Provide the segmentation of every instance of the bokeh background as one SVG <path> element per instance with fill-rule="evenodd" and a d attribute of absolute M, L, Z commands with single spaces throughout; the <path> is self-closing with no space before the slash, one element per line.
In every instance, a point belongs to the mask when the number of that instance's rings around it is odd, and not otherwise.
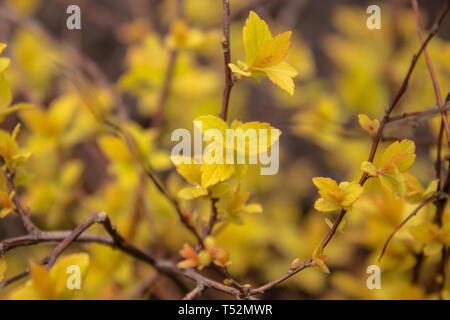
<path fill-rule="evenodd" d="M 72 229 L 94 210 L 105 211 L 128 238 L 162 257 L 180 259 L 178 251 L 184 243 L 194 241 L 180 224 L 172 207 L 149 181 L 136 170 L 123 142 L 105 129 L 93 115 L 92 110 L 117 116 L 117 105 L 124 105 L 129 115 L 129 126 L 153 166 L 173 194 L 186 184 L 174 169 L 169 157 L 171 148 L 170 133 L 177 128 L 192 128 L 192 120 L 201 114 L 219 114 L 223 87 L 223 58 L 221 46 L 222 5 L 220 0 L 183 0 L 182 16 L 188 28 L 195 31 L 195 39 L 178 52 L 172 84 L 163 112 L 161 126 L 152 126 L 171 54 L 170 35 L 171 25 L 177 18 L 176 0 L 2 0 L 0 4 L 0 41 L 9 44 L 3 55 L 11 57 L 11 65 L 5 73 L 13 92 L 13 102 L 29 102 L 39 107 L 9 115 L 1 126 L 10 132 L 17 122 L 23 123 L 18 143 L 33 153 L 21 174 L 20 197 L 38 226 L 47 230 Z M 243 60 L 242 28 L 250 9 L 255 10 L 269 25 L 274 34 L 293 30 L 292 46 L 286 60 L 299 71 L 293 98 L 266 80 L 259 84 L 249 78 L 239 81 L 232 90 L 229 119 L 268 122 L 281 130 L 279 174 L 272 176 L 260 176 L 258 167 L 251 168 L 241 183 L 241 188 L 251 192 L 251 201 L 263 204 L 263 213 L 242 215 L 242 223 L 229 224 L 217 236 L 217 241 L 229 251 L 232 264 L 228 269 L 241 282 L 257 286 L 278 277 L 287 271 L 293 258 L 307 259 L 329 230 L 326 219 L 333 220 L 337 215 L 317 212 L 313 207 L 317 192 L 310 179 L 317 176 L 331 177 L 338 181 L 360 179 L 360 162 L 368 158 L 371 138 L 358 127 L 357 115 L 361 113 L 380 119 L 404 77 L 413 55 L 419 47 L 414 16 L 409 1 L 281 0 L 264 1 L 232 0 L 231 61 Z M 346 219 L 345 226 L 327 248 L 331 275 L 326 275 L 315 269 L 308 269 L 265 294 L 264 298 L 285 299 L 412 299 L 436 297 L 435 273 L 440 255 L 425 257 L 419 279 L 415 275 L 420 244 L 414 241 L 406 228 L 398 234 L 380 265 L 382 272 L 382 290 L 368 290 L 366 286 L 366 267 L 374 264 L 388 235 L 414 207 L 413 203 L 391 196 L 375 182 L 369 181 L 365 192 Z M 136 294 L 136 290 L 143 281 L 154 274 L 154 270 L 114 250 L 97 245 L 73 246 L 66 252 L 88 252 L 91 260 L 83 288 L 72 298 L 85 299 L 118 299 L 127 298 L 176 299 L 182 297 L 189 286 L 180 286 L 161 276 L 148 290 Z M 407 138 L 415 141 L 418 155 L 412 172 L 425 187 L 434 179 L 435 142 L 440 122 L 439 116 L 417 121 L 404 121 L 387 128 L 381 150 L 393 139 Z M 401 101 L 396 112 L 432 109 L 435 100 L 425 61 L 421 58 L 414 73 L 407 93 Z M 429 49 L 444 97 L 450 88 L 450 19 L 446 19 Z M 27 267 L 29 260 L 41 260 L 51 249 L 52 245 L 41 245 L 7 252 L 8 276 L 13 276 Z M 13 213 L 0 219 L 0 239 L 24 234 L 21 222 Z M 70 3 L 81 6 L 82 30 L 67 30 L 65 10 Z M 419 1 L 426 31 L 442 6 L 443 1 Z M 366 9 L 372 3 L 381 7 L 382 30 L 368 30 Z M 199 217 L 207 216 L 210 204 L 202 199 L 181 203 Z M 432 218 L 434 207 L 428 206 L 411 225 Z M 0 291 L 0 297 L 6 299 L 25 279 Z M 207 289 L 202 298 L 222 298 L 222 294 Z M 93 227 L 92 232 L 103 232 Z"/>

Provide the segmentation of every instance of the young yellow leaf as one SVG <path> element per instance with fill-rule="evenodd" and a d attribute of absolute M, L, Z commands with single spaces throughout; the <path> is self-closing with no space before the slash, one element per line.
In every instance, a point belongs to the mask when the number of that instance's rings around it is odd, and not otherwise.
<path fill-rule="evenodd" d="M 359 114 L 358 117 L 358 121 L 360 126 L 364 131 L 368 132 L 371 136 L 375 136 L 377 134 L 380 124 L 378 120 L 377 119 L 371 120 L 368 116 L 363 114 Z"/>
<path fill-rule="evenodd" d="M 38 263 L 30 262 L 31 278 L 34 288 L 39 294 L 43 299 L 53 299 L 53 290 L 54 290 L 52 281 L 50 275 L 44 266 Z"/>
<path fill-rule="evenodd" d="M 201 122 L 201 133 L 208 137 L 208 133 L 206 131 L 210 129 L 214 129 L 218 130 L 222 133 L 222 137 L 225 138 L 226 136 L 226 129 L 228 129 L 228 126 L 223 120 L 216 116 L 210 115 L 206 115 L 198 117 L 194 121 L 194 123 L 198 130 L 199 128 L 200 130 L 198 122 Z"/>
<path fill-rule="evenodd" d="M 259 204 L 250 204 L 243 207 L 243 211 L 247 213 L 262 213 L 263 209 L 261 205 Z"/>
<path fill-rule="evenodd" d="M 314 208 L 319 211 L 324 212 L 333 211 L 341 209 L 340 205 L 333 203 L 328 201 L 323 198 L 320 198 L 315 201 Z"/>
<path fill-rule="evenodd" d="M 406 185 L 403 178 L 401 174 L 383 174 L 378 176 L 380 180 L 380 182 L 385 188 L 399 197 L 401 197 L 405 196 L 406 192 Z"/>
<path fill-rule="evenodd" d="M 220 182 L 222 182 L 229 178 L 234 172 L 234 166 L 226 164 L 209 164 L 203 163 L 201 166 L 202 173 L 201 176 L 201 185 L 204 189 L 212 186 Z"/>
<path fill-rule="evenodd" d="M 340 204 L 345 207 L 350 205 L 359 198 L 363 191 L 363 187 L 358 183 L 353 181 L 354 182 L 343 182 L 339 184 L 339 188 L 344 192 L 343 198 Z"/>
<path fill-rule="evenodd" d="M 8 67 L 10 63 L 10 59 L 2 57 L 0 57 L 0 73 L 4 72 Z"/>
<path fill-rule="evenodd" d="M 177 196 L 185 200 L 189 200 L 197 198 L 208 195 L 208 190 L 205 189 L 200 187 L 187 187 L 182 189 L 178 192 Z"/>
<path fill-rule="evenodd" d="M 298 74 L 296 70 L 288 64 L 284 62 L 277 65 L 265 68 L 264 71 L 271 81 L 276 85 L 287 92 L 292 96 L 294 93 L 295 84 L 294 83 L 293 78 L 297 76 Z"/>
<path fill-rule="evenodd" d="M 279 35 L 265 42 L 257 51 L 253 64 L 248 63 L 248 67 L 255 70 L 268 68 L 279 64 L 286 58 L 287 52 L 291 44 L 291 31 Z"/>
<path fill-rule="evenodd" d="M 371 175 L 372 176 L 377 176 L 377 172 L 378 170 L 373 163 L 372 163 L 368 161 L 363 161 L 361 164 L 361 169 L 362 171 L 367 173 Z"/>
<path fill-rule="evenodd" d="M 257 52 L 263 44 L 272 39 L 272 35 L 267 25 L 255 12 L 251 11 L 245 25 L 243 29 L 243 40 L 246 53 L 246 60 L 248 65 L 251 66 L 253 65 L 256 57 Z"/>
<path fill-rule="evenodd" d="M 209 188 L 210 196 L 211 198 L 215 199 L 219 198 L 223 196 L 229 192 L 231 188 L 229 184 L 223 183 L 219 183 Z"/>
<path fill-rule="evenodd" d="M 8 46 L 4 43 L 1 43 L 0 41 L 0 54 L 4 53 L 3 52 L 3 50 Z"/>
<path fill-rule="evenodd" d="M 409 140 L 403 140 L 400 142 L 396 141 L 387 148 L 384 152 L 382 156 L 381 163 L 381 167 L 383 167 L 390 162 L 394 163 L 397 167 L 400 172 L 404 172 L 408 170 L 413 164 L 416 156 L 415 153 L 415 145 L 413 141 Z"/>
<path fill-rule="evenodd" d="M 196 185 L 201 185 L 201 164 L 195 164 L 193 158 L 184 158 L 180 156 L 176 156 L 171 158 L 171 159 L 175 166 L 178 173 L 185 178 L 187 182 Z"/>
<path fill-rule="evenodd" d="M 337 182 L 330 178 L 318 177 L 312 179 L 312 180 L 314 184 L 317 188 L 319 192 L 320 195 L 326 200 L 332 203 L 339 204 L 342 200 L 344 192 L 339 188 Z"/>

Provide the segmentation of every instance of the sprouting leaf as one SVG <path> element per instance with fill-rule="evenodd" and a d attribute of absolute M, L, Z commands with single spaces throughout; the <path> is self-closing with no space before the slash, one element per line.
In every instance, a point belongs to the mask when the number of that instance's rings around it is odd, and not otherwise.
<path fill-rule="evenodd" d="M 258 16 L 255 12 L 251 11 L 245 25 L 243 29 L 243 40 L 246 53 L 246 60 L 248 65 L 251 66 L 253 65 L 258 51 L 264 43 L 272 39 L 272 35 L 267 24 Z"/>
<path fill-rule="evenodd" d="M 185 259 L 177 264 L 179 268 L 189 268 L 198 266 L 200 264 L 200 260 L 197 253 L 196 252 L 189 244 L 185 243 L 182 248 L 179 252 L 181 256 Z"/>
<path fill-rule="evenodd" d="M 361 169 L 362 171 L 367 173 L 372 176 L 377 176 L 377 169 L 374 164 L 368 161 L 363 161 L 361 164 Z"/>
<path fill-rule="evenodd" d="M 220 183 L 215 185 L 210 188 L 210 194 L 211 198 L 216 199 L 217 199 L 223 196 L 229 192 L 231 188 L 229 184 L 224 183 Z"/>
<path fill-rule="evenodd" d="M 258 75 L 266 75 L 273 83 L 293 96 L 294 92 L 294 82 L 292 78 L 297 76 L 298 72 L 284 61 L 291 43 L 291 31 L 273 37 L 267 25 L 255 12 L 251 11 L 243 29 L 243 40 L 246 53 L 246 63 L 240 61 L 236 64 L 229 64 L 230 69 L 236 74 L 237 79 L 244 77 L 252 77 L 256 79 Z"/>
<path fill-rule="evenodd" d="M 396 141 L 389 146 L 384 152 L 381 159 L 380 167 L 377 168 L 373 163 L 366 161 L 362 162 L 361 169 L 372 176 L 379 178 L 380 182 L 385 188 L 399 197 L 408 196 L 412 196 L 418 193 L 422 188 L 416 179 L 412 176 L 407 174 L 406 172 L 413 164 L 416 156 L 415 153 L 415 145 L 413 141 L 407 140 L 403 140 L 400 142 Z"/>
<path fill-rule="evenodd" d="M 312 266 L 316 267 L 323 272 L 328 274 L 330 273 L 329 269 L 325 264 L 328 260 L 328 256 L 323 254 L 322 255 L 323 248 L 319 244 L 314 250 L 312 254 Z"/>
<path fill-rule="evenodd" d="M 377 119 L 371 120 L 368 116 L 363 114 L 359 114 L 358 117 L 358 121 L 360 126 L 364 131 L 368 132 L 371 136 L 375 136 L 377 133 L 380 126 L 380 124 L 378 120 Z"/>
<path fill-rule="evenodd" d="M 199 186 L 197 187 L 187 187 L 180 190 L 177 194 L 178 197 L 185 200 L 190 200 L 204 196 L 208 195 L 208 190 L 200 187 Z"/>
<path fill-rule="evenodd" d="M 298 74 L 296 70 L 288 64 L 283 62 L 279 64 L 274 66 L 264 68 L 264 71 L 271 81 L 282 89 L 289 93 L 292 96 L 294 93 L 295 85 L 293 80 Z"/>

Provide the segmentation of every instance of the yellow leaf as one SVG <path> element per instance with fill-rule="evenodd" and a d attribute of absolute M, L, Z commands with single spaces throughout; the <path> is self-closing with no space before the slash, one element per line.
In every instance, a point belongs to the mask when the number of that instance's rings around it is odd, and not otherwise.
<path fill-rule="evenodd" d="M 361 170 L 371 175 L 372 176 L 377 176 L 377 169 L 374 164 L 368 161 L 363 161 L 361 164 Z"/>
<path fill-rule="evenodd" d="M 279 87 L 287 92 L 292 96 L 294 93 L 295 86 L 294 82 L 292 78 L 296 77 L 298 74 L 296 70 L 288 64 L 283 62 L 279 64 L 274 66 L 264 68 L 263 70 L 272 82 Z"/>
<path fill-rule="evenodd" d="M 216 199 L 221 197 L 229 192 L 231 187 L 228 184 L 224 183 L 219 183 L 209 188 L 211 198 Z"/>
<path fill-rule="evenodd" d="M 246 155 L 252 155 L 259 154 L 267 152 L 270 148 L 278 139 L 281 134 L 281 131 L 273 127 L 269 124 L 264 122 L 248 122 L 241 125 L 235 130 L 241 129 L 243 132 L 243 134 L 236 133 L 238 142 L 235 146 L 235 150 L 240 144 L 245 145 Z M 265 135 L 266 143 L 264 143 L 262 135 Z M 254 135 L 248 134 L 254 130 Z M 274 136 L 272 140 L 272 131 L 273 129 Z M 238 152 L 242 152 L 242 150 L 237 150 Z"/>
<path fill-rule="evenodd" d="M 359 198 L 362 192 L 363 192 L 363 188 L 359 183 L 352 181 L 354 182 L 343 182 L 339 184 L 339 188 L 344 191 L 344 195 L 342 201 L 340 204 L 345 207 L 350 205 Z"/>
<path fill-rule="evenodd" d="M 246 71 L 242 69 L 238 66 L 230 62 L 229 67 L 233 73 L 236 73 L 242 76 L 247 77 L 249 77 L 253 74 L 249 71 Z"/>
<path fill-rule="evenodd" d="M 192 158 L 187 158 L 179 156 L 173 157 L 171 159 L 175 166 L 178 173 L 186 179 L 186 181 L 192 184 L 197 185 L 201 185 L 201 164 L 195 164 Z"/>
<path fill-rule="evenodd" d="M 250 204 L 243 207 L 243 211 L 247 213 L 262 213 L 263 209 L 261 205 L 259 204 Z"/>
<path fill-rule="evenodd" d="M 382 185 L 388 190 L 393 193 L 397 195 L 399 197 L 403 197 L 406 193 L 406 186 L 402 176 L 399 174 L 383 174 L 378 176 Z"/>
<path fill-rule="evenodd" d="M 358 116 L 358 120 L 359 124 L 362 129 L 370 134 L 370 135 L 375 136 L 377 133 L 380 126 L 380 124 L 378 120 L 377 119 L 371 120 L 368 116 L 363 114 L 359 114 Z"/>
<path fill-rule="evenodd" d="M 333 211 L 341 209 L 341 208 L 339 205 L 328 201 L 323 198 L 320 198 L 315 202 L 314 207 L 316 210 L 324 212 Z"/>
<path fill-rule="evenodd" d="M 225 164 L 209 164 L 203 163 L 201 166 L 202 175 L 201 173 L 201 185 L 203 188 L 207 188 L 216 184 L 224 181 L 230 177 L 234 172 L 234 166 Z"/>
<path fill-rule="evenodd" d="M 404 172 L 408 170 L 413 164 L 416 156 L 415 153 L 415 145 L 413 141 L 409 140 L 403 140 L 400 142 L 396 141 L 387 148 L 384 152 L 382 156 L 381 162 L 383 167 L 389 162 L 393 162 L 397 167 L 400 172 Z"/>
<path fill-rule="evenodd" d="M 281 63 L 286 57 L 289 48 L 291 44 L 291 31 L 279 35 L 267 41 L 257 50 L 255 58 L 252 64 L 247 61 L 248 67 L 251 69 L 263 69 L 271 67 Z"/>
<path fill-rule="evenodd" d="M 199 129 L 198 124 L 195 122 L 201 122 L 201 130 L 202 134 L 208 137 L 208 133 L 206 131 L 210 129 L 214 129 L 218 130 L 222 133 L 222 137 L 225 138 L 226 136 L 226 129 L 228 129 L 228 126 L 223 120 L 216 116 L 210 115 L 205 115 L 197 118 L 194 121 L 195 126 Z"/>
<path fill-rule="evenodd" d="M 314 184 L 317 188 L 319 192 L 320 195 L 326 200 L 332 203 L 339 204 L 342 200 L 344 192 L 339 188 L 338 184 L 334 180 L 330 178 L 317 177 L 312 179 Z"/>
<path fill-rule="evenodd" d="M 52 279 L 54 290 L 55 297 L 59 299 L 63 299 L 68 298 L 74 294 L 74 290 L 67 290 L 68 266 L 77 266 L 80 270 L 80 276 L 84 278 L 90 263 L 90 259 L 88 254 L 84 253 L 77 253 L 61 257 L 57 260 L 55 264 L 50 271 L 50 275 Z"/>
<path fill-rule="evenodd" d="M 325 263 L 320 259 L 318 258 L 313 260 L 313 265 L 317 267 L 323 272 L 327 274 L 331 273 L 330 272 L 328 268 Z"/>
<path fill-rule="evenodd" d="M 208 190 L 200 187 L 188 187 L 180 190 L 177 195 L 181 198 L 185 200 L 189 200 L 197 198 L 204 196 L 208 194 Z"/>
<path fill-rule="evenodd" d="M 246 60 L 248 65 L 251 66 L 253 65 L 256 57 L 257 52 L 263 44 L 272 39 L 272 35 L 267 25 L 255 12 L 251 11 L 245 25 L 243 29 L 243 40 L 246 53 Z"/>

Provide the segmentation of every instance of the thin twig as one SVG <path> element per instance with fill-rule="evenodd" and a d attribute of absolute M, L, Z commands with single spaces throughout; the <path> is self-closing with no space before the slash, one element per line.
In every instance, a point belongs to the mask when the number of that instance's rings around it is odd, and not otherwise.
<path fill-rule="evenodd" d="M 233 84 L 232 76 L 232 72 L 229 66 L 231 62 L 230 43 L 230 9 L 229 0 L 223 0 L 223 33 L 222 46 L 224 57 L 225 81 L 225 85 L 223 93 L 222 109 L 220 115 L 220 116 L 226 122 L 227 117 L 230 95 Z"/>

